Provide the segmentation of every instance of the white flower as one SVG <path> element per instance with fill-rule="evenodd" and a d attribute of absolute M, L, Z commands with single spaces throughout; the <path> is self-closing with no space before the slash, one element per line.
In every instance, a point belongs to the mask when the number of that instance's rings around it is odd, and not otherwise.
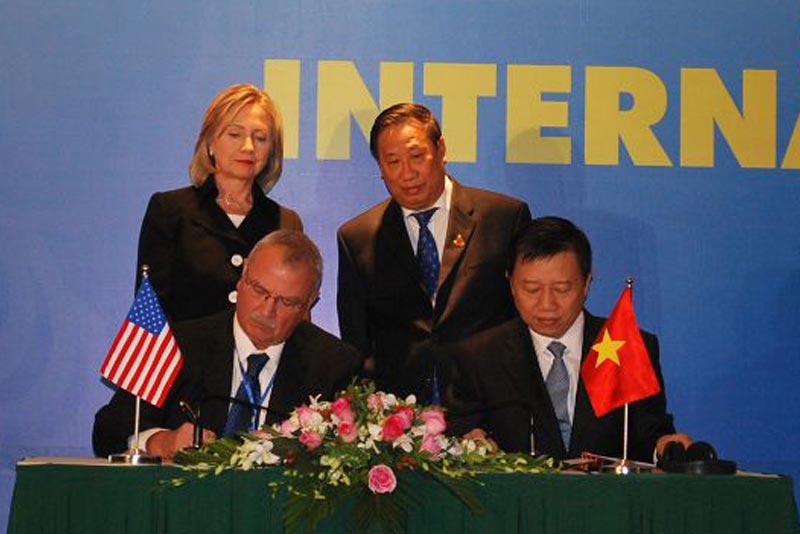
<path fill-rule="evenodd" d="M 374 423 L 368 423 L 367 427 L 369 434 L 371 440 L 376 441 L 380 441 L 382 438 L 382 426 Z"/>
<path fill-rule="evenodd" d="M 385 409 L 389 409 L 393 407 L 397 404 L 397 399 L 395 395 L 390 393 L 388 394 L 384 394 L 383 397 L 383 404 Z"/>
<path fill-rule="evenodd" d="M 478 441 L 470 439 L 463 439 L 460 444 L 467 453 L 475 453 L 482 457 L 488 456 L 492 451 L 486 443 L 486 442 L 482 440 Z"/>
<path fill-rule="evenodd" d="M 398 437 L 393 443 L 393 447 L 397 448 L 398 447 L 407 453 L 412 452 L 413 448 L 413 440 L 409 435 L 405 434 Z"/>
<path fill-rule="evenodd" d="M 371 450 L 377 454 L 381 451 L 379 449 L 376 443 L 380 443 L 380 439 L 376 442 L 373 438 L 368 438 L 365 440 L 357 443 L 357 448 L 365 450 Z"/>
<path fill-rule="evenodd" d="M 415 437 L 420 437 L 424 436 L 426 432 L 426 428 L 424 424 L 420 425 L 417 425 L 412 427 L 410 430 L 411 435 Z"/>
<path fill-rule="evenodd" d="M 274 465 L 280 463 L 280 457 L 272 453 L 273 446 L 273 442 L 268 439 L 255 440 L 249 439 L 245 439 L 244 443 L 240 446 L 237 452 L 231 458 L 231 464 L 234 465 L 238 464 L 245 471 L 250 470 L 255 465 Z"/>
<path fill-rule="evenodd" d="M 320 457 L 320 465 L 330 467 L 333 469 L 338 469 L 341 465 L 341 459 L 337 457 L 333 457 L 328 455 L 324 455 Z"/>
<path fill-rule="evenodd" d="M 447 453 L 452 456 L 456 457 L 460 457 L 465 452 L 462 446 L 459 442 L 455 441 L 450 444 L 450 445 L 447 449 Z"/>

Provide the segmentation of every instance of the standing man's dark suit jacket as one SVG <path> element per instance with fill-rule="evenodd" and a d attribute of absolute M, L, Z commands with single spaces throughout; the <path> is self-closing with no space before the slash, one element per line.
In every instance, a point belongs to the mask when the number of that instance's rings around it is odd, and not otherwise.
<path fill-rule="evenodd" d="M 531 218 L 528 206 L 521 201 L 504 195 L 463 186 L 454 181 L 435 309 L 423 287 L 421 272 L 406 230 L 400 205 L 390 198 L 346 223 L 339 229 L 338 315 L 342 339 L 356 346 L 366 356 L 374 357 L 376 382 L 380 388 L 399 394 L 413 393 L 425 396 L 426 380 L 431 374 L 431 360 L 421 357 L 417 348 L 424 342 L 454 341 L 505 321 L 516 315 L 505 274 L 507 249 L 516 230 Z"/>
<path fill-rule="evenodd" d="M 182 400 L 188 402 L 195 410 L 199 408 L 203 427 L 222 435 L 231 398 L 234 347 L 233 328 L 233 310 L 206 318 L 175 324 L 175 336 L 184 357 L 184 365 L 163 406 L 159 409 L 145 402 L 141 403 L 141 416 L 140 431 L 158 427 L 173 429 L 187 421 L 177 404 Z M 314 325 L 305 321 L 300 323 L 284 346 L 269 403 L 268 424 L 283 421 L 295 407 L 307 402 L 309 395 L 321 395 L 323 399 L 331 399 L 336 392 L 347 387 L 360 368 L 361 357 L 355 349 Z M 127 450 L 127 439 L 133 434 L 134 398 L 124 390 L 118 390 L 109 403 L 96 413 L 93 435 L 93 445 L 96 455 L 102 456 Z"/>
<path fill-rule="evenodd" d="M 455 367 L 454 387 L 446 396 L 451 409 L 451 431 L 458 435 L 477 427 L 483 428 L 505 451 L 530 452 L 532 423 L 536 453 L 561 459 L 578 457 L 585 451 L 616 457 L 622 457 L 623 437 L 623 409 L 619 408 L 598 419 L 595 415 L 582 380 L 579 380 L 569 452 L 564 449 L 555 414 L 536 355 L 529 329 L 521 319 L 515 319 L 464 342 L 447 348 L 447 352 L 439 354 Z M 658 338 L 642 330 L 642 335 L 662 390 L 659 394 L 628 405 L 630 423 L 628 457 L 637 460 L 651 462 L 657 439 L 663 435 L 675 433 L 671 415 L 666 413 L 666 400 L 659 362 Z M 585 313 L 585 320 L 582 361 L 586 358 L 606 319 Z"/>
<path fill-rule="evenodd" d="M 168 319 L 179 321 L 204 317 L 233 307 L 233 301 L 229 297 L 241 275 L 242 261 L 261 238 L 278 228 L 303 230 L 303 225 L 297 213 L 276 203 L 265 195 L 258 185 L 254 184 L 252 189 L 253 207 L 237 229 L 216 201 L 218 191 L 212 175 L 199 187 L 191 186 L 171 191 L 156 193 L 151 197 L 142 224 L 139 241 L 136 288 L 141 282 L 141 266 L 147 264 L 150 268 L 150 279 Z"/>

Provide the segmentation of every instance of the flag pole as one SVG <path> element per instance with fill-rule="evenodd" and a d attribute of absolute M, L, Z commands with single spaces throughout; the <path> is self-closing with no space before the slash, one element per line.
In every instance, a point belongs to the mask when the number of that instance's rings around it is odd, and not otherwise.
<path fill-rule="evenodd" d="M 629 417 L 629 405 L 627 402 L 624 406 L 624 422 L 623 445 L 623 462 L 627 461 L 628 451 L 628 445 Z"/>
<path fill-rule="evenodd" d="M 133 453 L 136 454 L 140 453 L 140 438 L 139 434 L 140 414 L 140 408 L 141 398 L 137 395 L 135 402 L 134 434 L 134 442 Z M 626 427 L 627 425 L 627 404 L 626 406 Z"/>
<path fill-rule="evenodd" d="M 121 454 L 113 454 L 108 456 L 108 462 L 114 464 L 139 465 L 153 465 L 161 463 L 161 457 L 157 456 L 149 455 L 140 450 L 140 438 L 139 434 L 140 418 L 140 408 L 141 398 L 137 395 L 135 399 L 134 431 L 133 438 L 133 447 L 126 452 Z M 149 266 L 146 264 L 142 266 L 142 276 L 143 280 L 149 277 Z"/>
<path fill-rule="evenodd" d="M 134 432 L 133 437 L 133 447 L 124 453 L 118 454 L 113 454 L 108 456 L 108 462 L 114 464 L 137 465 L 154 465 L 161 464 L 161 457 L 148 454 L 140 449 L 139 422 L 140 424 L 140 408 L 141 398 L 137 396 L 135 399 Z"/>
<path fill-rule="evenodd" d="M 597 336 L 581 367 L 581 379 L 591 402 L 596 416 L 600 419 L 608 414 L 615 421 L 614 425 L 621 425 L 617 439 L 622 439 L 622 449 L 615 463 L 603 470 L 613 471 L 622 476 L 652 468 L 651 464 L 631 460 L 629 454 L 629 443 L 631 434 L 636 440 L 635 429 L 630 429 L 636 414 L 631 414 L 629 404 L 654 395 L 661 391 L 661 385 L 653 367 L 652 360 L 635 316 L 633 304 L 633 278 L 627 277 L 625 288 Z"/>
<path fill-rule="evenodd" d="M 620 475 L 628 475 L 632 472 L 632 465 L 628 458 L 628 442 L 629 420 L 629 403 L 624 403 L 623 440 L 623 453 L 621 461 L 617 462 L 614 467 L 615 474 Z M 632 289 L 634 280 L 630 276 L 626 278 L 626 289 Z"/>

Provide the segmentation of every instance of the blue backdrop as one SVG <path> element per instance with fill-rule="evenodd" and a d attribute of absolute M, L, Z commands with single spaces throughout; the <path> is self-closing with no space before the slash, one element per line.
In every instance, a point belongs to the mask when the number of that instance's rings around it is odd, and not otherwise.
<path fill-rule="evenodd" d="M 242 80 L 269 87 L 286 113 L 289 156 L 283 177 L 271 196 L 299 212 L 327 260 L 321 301 L 314 313 L 316 322 L 336 333 L 335 290 L 336 263 L 335 228 L 386 196 L 363 135 L 379 108 L 399 99 L 415 99 L 431 107 L 442 120 L 449 151 L 449 171 L 462 182 L 523 197 L 537 215 L 558 214 L 575 220 L 591 236 L 596 253 L 595 283 L 587 306 L 597 314 L 608 314 L 628 274 L 636 277 L 635 304 L 641 327 L 659 333 L 670 408 L 681 430 L 715 443 L 722 457 L 738 460 L 743 468 L 800 475 L 798 370 L 800 274 L 800 157 L 798 43 L 800 15 L 795 2 L 680 0 L 653 6 L 634 0 L 582 1 L 296 2 L 245 1 L 119 2 L 5 0 L 0 6 L 0 365 L 0 528 L 5 524 L 17 458 L 33 455 L 89 455 L 93 414 L 112 392 L 99 381 L 98 367 L 132 300 L 138 229 L 150 193 L 188 185 L 187 166 L 204 109 L 220 88 Z"/>

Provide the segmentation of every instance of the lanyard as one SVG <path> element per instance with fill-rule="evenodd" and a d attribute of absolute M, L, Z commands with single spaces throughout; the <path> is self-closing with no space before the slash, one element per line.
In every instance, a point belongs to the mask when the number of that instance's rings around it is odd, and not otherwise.
<path fill-rule="evenodd" d="M 256 430 L 258 426 L 260 408 L 269 394 L 273 386 L 277 369 L 272 375 L 267 386 L 262 394 L 253 390 L 253 384 L 246 373 L 241 361 L 240 359 L 238 362 L 243 379 L 242 380 L 247 397 L 252 407 L 252 414 L 249 431 L 253 431 Z"/>

